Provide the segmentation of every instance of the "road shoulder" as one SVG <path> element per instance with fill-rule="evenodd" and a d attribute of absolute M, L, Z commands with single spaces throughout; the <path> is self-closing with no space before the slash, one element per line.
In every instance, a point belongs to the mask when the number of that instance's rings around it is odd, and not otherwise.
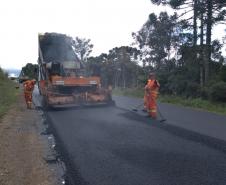
<path fill-rule="evenodd" d="M 26 109 L 24 100 L 22 94 L 20 94 L 18 100 L 11 108 L 8 112 L 3 118 L 0 122 L 0 184 L 5 185 L 24 185 L 28 184 L 37 185 L 51 185 L 56 184 L 54 174 L 51 170 L 48 165 L 45 161 L 43 157 L 45 152 L 44 146 L 46 145 L 43 140 L 39 134 L 39 125 L 41 121 L 40 116 L 35 109 L 30 110 Z"/>

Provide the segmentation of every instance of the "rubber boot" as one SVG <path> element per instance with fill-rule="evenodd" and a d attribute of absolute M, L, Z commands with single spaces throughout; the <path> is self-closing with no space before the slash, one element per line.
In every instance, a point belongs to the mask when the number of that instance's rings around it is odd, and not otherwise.
<path fill-rule="evenodd" d="M 30 102 L 28 102 L 28 109 L 31 109 L 32 107 L 32 103 Z"/>
<path fill-rule="evenodd" d="M 156 113 L 152 113 L 154 112 L 150 113 L 150 117 L 155 120 L 157 119 L 157 117 Z"/>

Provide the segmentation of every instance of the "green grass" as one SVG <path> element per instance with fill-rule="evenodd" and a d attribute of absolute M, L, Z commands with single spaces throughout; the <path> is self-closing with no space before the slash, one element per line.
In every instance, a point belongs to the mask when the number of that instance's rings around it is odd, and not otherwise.
<path fill-rule="evenodd" d="M 207 101 L 209 100 L 204 100 L 200 98 L 189 98 L 187 99 L 182 97 L 167 95 L 160 95 L 158 99 L 160 102 L 173 104 L 182 106 L 194 108 L 216 113 L 222 114 L 226 115 L 226 103 L 213 102 Z M 114 95 L 118 95 L 125 96 L 134 97 L 143 98 L 144 92 L 145 91 L 141 88 L 142 89 L 114 89 L 113 92 Z"/>
<path fill-rule="evenodd" d="M 126 89 L 121 89 L 117 88 L 119 89 L 113 89 L 113 94 L 115 95 L 126 96 L 131 97 L 135 97 L 142 98 L 144 96 L 144 92 L 143 89 L 128 89 L 130 88 Z"/>
<path fill-rule="evenodd" d="M 18 89 L 15 88 L 15 83 L 11 81 L 6 78 L 0 78 L 0 118 L 7 112 L 12 104 L 16 101 L 18 93 Z"/>

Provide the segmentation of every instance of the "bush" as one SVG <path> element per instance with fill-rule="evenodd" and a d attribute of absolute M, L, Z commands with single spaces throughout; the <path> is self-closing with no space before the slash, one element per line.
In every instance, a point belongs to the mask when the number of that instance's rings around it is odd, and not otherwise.
<path fill-rule="evenodd" d="M 221 69 L 220 73 L 219 74 L 221 80 L 225 82 L 226 82 L 226 66 L 223 66 Z"/>
<path fill-rule="evenodd" d="M 6 77 L 6 76 L 3 70 L 0 68 L 0 80 L 4 80 Z"/>
<path fill-rule="evenodd" d="M 202 99 L 207 100 L 211 99 L 209 98 L 210 94 L 209 96 L 210 92 L 209 88 L 205 87 L 204 86 L 201 90 L 200 94 Z"/>
<path fill-rule="evenodd" d="M 210 99 L 214 101 L 222 102 L 226 102 L 226 82 L 220 81 L 221 82 L 217 82 L 215 83 L 210 86 L 209 95 Z"/>
<path fill-rule="evenodd" d="M 201 96 L 201 89 L 199 84 L 195 82 L 187 82 L 186 92 L 185 90 L 184 94 L 187 96 L 185 97 L 191 97 L 195 98 L 194 97 L 196 98 Z"/>
<path fill-rule="evenodd" d="M 18 91 L 15 89 L 15 83 L 8 79 L 6 75 L 0 67 L 0 119 L 4 114 L 9 109 L 10 105 L 16 101 Z"/>

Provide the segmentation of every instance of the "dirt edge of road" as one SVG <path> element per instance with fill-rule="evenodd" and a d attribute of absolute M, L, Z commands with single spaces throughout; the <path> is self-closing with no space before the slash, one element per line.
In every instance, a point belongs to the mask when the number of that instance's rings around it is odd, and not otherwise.
<path fill-rule="evenodd" d="M 65 184 L 70 185 L 78 185 L 76 184 L 83 185 L 88 185 L 88 184 L 82 176 L 80 172 L 80 169 L 71 161 L 70 156 L 62 139 L 61 139 L 59 134 L 56 128 L 54 127 L 52 119 L 47 115 L 49 114 L 45 114 L 47 123 L 48 123 L 48 132 L 52 134 L 54 136 L 56 144 L 56 150 L 59 155 L 60 160 L 62 161 L 65 166 L 65 171 L 64 176 Z"/>
<path fill-rule="evenodd" d="M 52 185 L 56 184 L 56 175 L 44 159 L 45 153 L 45 146 L 47 145 L 40 135 L 39 130 L 41 119 L 41 117 L 38 113 L 34 108 L 30 110 L 26 109 L 25 103 L 21 92 L 17 101 L 11 108 L 8 112 L 0 121 L 0 184 L 3 185 Z"/>

